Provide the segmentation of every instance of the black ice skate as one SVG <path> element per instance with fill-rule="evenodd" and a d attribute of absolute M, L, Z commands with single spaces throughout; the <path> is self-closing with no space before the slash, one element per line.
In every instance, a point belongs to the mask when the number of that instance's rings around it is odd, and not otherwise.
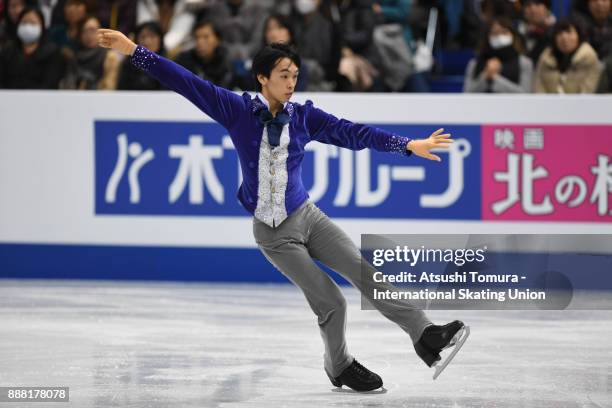
<path fill-rule="evenodd" d="M 340 376 L 334 378 L 326 371 L 327 375 L 334 386 L 341 387 L 344 385 L 356 391 L 371 391 L 376 389 L 382 387 L 383 383 L 381 377 L 367 369 L 356 360 L 354 360 L 350 366 L 343 370 Z"/>
<path fill-rule="evenodd" d="M 430 367 L 436 368 L 433 378 L 435 380 L 452 360 L 463 345 L 467 339 L 470 333 L 469 327 L 465 326 L 463 322 L 457 320 L 442 326 L 431 325 L 426 328 L 418 342 L 414 346 L 416 351 L 420 358 Z M 441 360 L 440 352 L 453 346 L 455 347 L 444 361 Z"/>

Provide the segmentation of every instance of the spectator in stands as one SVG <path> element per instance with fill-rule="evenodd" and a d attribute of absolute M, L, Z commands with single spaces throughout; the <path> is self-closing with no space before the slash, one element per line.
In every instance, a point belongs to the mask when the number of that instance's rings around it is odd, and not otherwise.
<path fill-rule="evenodd" d="M 531 59 L 533 64 L 536 65 L 541 54 L 547 46 L 549 46 L 552 40 L 552 28 L 556 22 L 556 18 L 551 11 L 551 0 L 523 0 L 523 20 L 520 21 L 518 28 L 519 33 L 524 37 L 526 45 L 526 54 Z"/>
<path fill-rule="evenodd" d="M 576 19 L 585 33 L 585 38 L 596 51 L 600 60 L 604 59 L 611 54 L 612 46 L 612 0 L 582 0 L 582 8 L 578 9 L 586 11 L 575 13 Z"/>
<path fill-rule="evenodd" d="M 164 46 L 170 56 L 175 55 L 189 46 L 192 32 L 196 19 L 196 15 L 190 11 L 190 0 L 138 0 L 137 15 L 137 23 L 140 24 L 145 22 L 154 21 L 158 22 L 164 34 Z"/>
<path fill-rule="evenodd" d="M 411 37 L 408 41 L 408 44 L 419 38 L 425 38 L 429 27 L 431 11 L 434 7 L 438 12 L 436 24 L 436 41 L 441 44 L 446 41 L 445 37 L 449 27 L 447 23 L 445 3 L 450 2 L 454 3 L 450 8 L 456 8 L 463 7 L 463 2 L 454 0 L 410 0 L 409 10 L 407 14 L 407 22 L 410 28 L 411 33 Z M 480 4 L 480 0 L 476 1 Z"/>
<path fill-rule="evenodd" d="M 57 89 L 65 69 L 65 62 L 57 46 L 48 40 L 44 24 L 44 17 L 39 9 L 30 7 L 24 8 L 16 21 L 16 31 L 17 39 L 2 49 L 0 56 L 0 88 L 25 89 Z"/>
<path fill-rule="evenodd" d="M 588 4 L 586 1 L 582 0 L 572 0 L 571 8 L 570 13 L 570 18 L 575 21 L 580 19 L 579 18 L 579 17 L 588 15 Z"/>
<path fill-rule="evenodd" d="M 87 15 L 88 10 L 86 0 L 66 0 L 64 4 L 64 23 L 59 24 L 51 27 L 50 32 L 51 39 L 60 47 L 66 47 L 74 51 L 78 50 L 79 38 L 78 40 L 79 27 L 83 20 Z"/>
<path fill-rule="evenodd" d="M 295 90 L 298 92 L 306 91 L 310 92 L 323 91 L 333 91 L 333 84 L 325 80 L 325 72 L 318 62 L 312 59 L 302 58 L 298 79 Z M 268 45 L 274 43 L 284 43 L 297 48 L 294 38 L 293 30 L 288 17 L 278 14 L 272 14 L 266 21 L 263 36 L 263 45 Z"/>
<path fill-rule="evenodd" d="M 464 92 L 522 93 L 529 93 L 532 89 L 533 64 L 530 59 L 523 54 L 520 38 L 509 20 L 501 18 L 494 18 L 486 30 L 476 57 L 469 62 L 466 71 L 464 83 Z"/>
<path fill-rule="evenodd" d="M 458 33 L 452 38 L 457 44 L 459 48 L 472 49 L 476 48 L 482 35 L 483 17 L 480 1 L 476 0 L 477 1 L 462 1 L 461 17 L 459 21 L 459 26 Z"/>
<path fill-rule="evenodd" d="M 341 74 L 347 77 L 351 81 L 351 91 L 383 91 L 384 87 L 380 77 L 381 67 L 378 63 L 380 59 L 375 48 L 373 38 L 373 32 L 377 22 L 377 16 L 374 9 L 372 0 L 347 0 L 341 2 L 339 8 L 341 17 L 342 35 L 342 56 L 339 69 Z"/>
<path fill-rule="evenodd" d="M 50 27 L 66 24 L 65 17 L 65 4 L 68 0 L 38 0 L 39 4 L 52 4 L 51 17 L 51 22 Z M 87 10 L 86 14 L 96 14 L 97 8 L 98 0 L 84 0 L 85 5 Z"/>
<path fill-rule="evenodd" d="M 292 13 L 291 24 L 295 33 L 295 40 L 299 54 L 303 58 L 314 60 L 325 70 L 325 76 L 327 80 L 335 80 L 338 75 L 339 48 L 334 52 L 334 38 L 338 38 L 334 32 L 334 28 L 331 22 L 325 18 L 321 11 L 321 0 L 294 0 Z"/>
<path fill-rule="evenodd" d="M 17 27 L 17 20 L 20 15 L 26 6 L 26 0 L 6 0 L 4 8 L 2 12 L 3 16 L 0 26 L 0 47 L 6 42 L 15 40 L 17 37 L 16 33 Z"/>
<path fill-rule="evenodd" d="M 517 21 L 520 15 L 520 9 L 518 9 L 520 2 L 511 0 L 464 0 L 461 14 L 459 34 L 454 38 L 458 43 L 465 48 L 477 48 L 484 32 L 494 18 L 504 18 L 513 22 Z M 452 2 L 456 2 L 456 0 L 446 0 Z M 459 7 L 455 4 L 453 8 Z M 446 7 L 447 11 L 450 8 Z"/>
<path fill-rule="evenodd" d="M 208 80 L 217 85 L 225 88 L 232 89 L 234 85 L 232 66 L 227 50 L 221 41 L 222 38 L 219 30 L 213 22 L 209 20 L 200 20 L 193 29 L 193 35 L 195 39 L 195 47 L 182 53 L 177 57 L 176 62 L 182 65 L 203 79 Z"/>
<path fill-rule="evenodd" d="M 281 43 L 289 45 L 296 48 L 293 31 L 288 17 L 280 14 L 271 14 L 265 21 L 263 35 L 263 46 L 275 43 Z M 299 74 L 295 88 L 295 92 L 300 92 L 305 91 L 308 80 L 309 71 L 302 60 L 302 64 L 300 67 Z M 255 89 L 254 79 L 249 89 Z M 320 72 L 324 75 L 322 68 L 320 68 Z M 313 63 L 318 65 L 314 60 Z"/>
<path fill-rule="evenodd" d="M 406 44 L 410 45 L 413 40 L 413 36 L 411 28 L 408 22 L 414 0 L 379 0 L 373 3 L 373 11 L 381 18 L 383 23 L 389 24 L 393 23 L 401 25 L 403 31 Z"/>
<path fill-rule="evenodd" d="M 521 11 L 519 2 L 515 0 L 482 0 L 481 3 L 484 22 L 490 24 L 495 18 L 505 18 L 513 23 L 519 20 Z"/>
<path fill-rule="evenodd" d="M 63 11 L 64 4 L 63 4 L 65 0 L 35 0 L 37 1 L 30 0 L 29 3 L 34 4 L 40 9 L 44 17 L 45 22 L 45 26 L 48 30 L 53 24 L 58 22 L 54 20 L 54 16 Z"/>
<path fill-rule="evenodd" d="M 385 86 L 385 90 L 394 91 L 419 92 L 429 92 L 429 87 L 427 75 L 433 64 L 433 58 L 429 49 L 425 45 L 421 39 L 416 40 L 411 27 L 408 23 L 409 19 L 413 17 L 414 11 L 422 16 L 423 20 L 427 21 L 428 12 L 418 7 L 413 10 L 413 5 L 419 3 L 412 0 L 384 0 L 372 5 L 380 23 L 376 27 L 373 34 L 376 51 L 376 58 L 378 62 L 375 66 L 380 70 L 382 81 Z M 396 35 L 398 28 L 402 30 L 403 36 Z"/>
<path fill-rule="evenodd" d="M 598 93 L 612 93 L 612 54 L 604 60 L 604 68 L 601 74 L 597 90 Z"/>
<path fill-rule="evenodd" d="M 104 48 L 98 47 L 97 40 L 97 31 L 100 27 L 100 22 L 96 17 L 90 15 L 84 19 L 79 28 L 79 48 L 75 55 L 71 65 L 70 73 L 66 81 L 66 87 L 71 88 L 85 90 L 109 90 L 116 89 L 120 61 L 118 55 L 114 52 Z"/>
<path fill-rule="evenodd" d="M 542 93 L 592 93 L 596 89 L 600 74 L 600 63 L 594 50 L 589 43 L 584 40 L 580 25 L 570 20 L 562 20 L 555 24 L 553 31 L 553 44 L 542 53 L 537 66 L 535 77 L 535 92 Z"/>
<path fill-rule="evenodd" d="M 439 12 L 438 24 L 439 30 L 440 42 L 443 47 L 449 49 L 454 49 L 459 48 L 459 37 L 461 33 L 461 25 L 465 6 L 464 1 L 448 0 L 436 0 L 435 3 Z"/>
<path fill-rule="evenodd" d="M 260 0 L 223 0 L 215 2 L 203 12 L 202 17 L 212 21 L 219 29 L 225 45 L 228 49 L 230 61 L 243 62 L 251 58 L 257 51 L 261 43 L 261 39 L 258 34 L 262 32 L 264 23 L 269 13 L 268 9 L 262 5 Z M 248 72 L 248 66 L 244 71 Z"/>
<path fill-rule="evenodd" d="M 284 43 L 295 47 L 295 42 L 293 30 L 291 26 L 289 18 L 287 16 L 278 14 L 272 14 L 265 20 L 263 35 L 263 45 L 268 45 L 274 43 Z M 299 75 L 302 75 L 301 70 Z"/>
<path fill-rule="evenodd" d="M 117 89 L 122 90 L 166 90 L 158 81 L 152 78 L 143 71 L 134 67 L 128 59 L 124 59 L 121 64 L 118 82 Z M 165 57 L 165 52 L 163 39 L 164 39 L 161 28 L 157 22 L 152 21 L 141 24 L 135 28 L 135 37 L 137 44 L 141 45 L 154 52 Z"/>

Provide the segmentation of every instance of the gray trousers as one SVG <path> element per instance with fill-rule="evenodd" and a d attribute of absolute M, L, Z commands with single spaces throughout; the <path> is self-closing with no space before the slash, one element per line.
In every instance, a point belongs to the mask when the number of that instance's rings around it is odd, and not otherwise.
<path fill-rule="evenodd" d="M 302 290 L 310 306 L 318 318 L 321 335 L 325 346 L 324 369 L 335 378 L 352 363 L 353 357 L 348 351 L 345 338 L 346 316 L 346 301 L 338 286 L 312 259 L 318 260 L 347 279 L 350 283 L 363 293 L 369 293 L 368 298 L 374 307 L 409 334 L 413 343 L 417 342 L 426 326 L 431 324 L 424 312 L 405 300 L 372 300 L 372 291 L 375 287 L 380 290 L 394 289 L 391 285 L 383 283 L 374 283 L 371 275 L 377 270 L 364 259 L 365 273 L 362 280 L 361 266 L 362 255 L 359 249 L 339 227 L 311 201 L 308 200 L 298 209 L 274 229 L 253 216 L 253 231 L 256 242 L 264 255 L 277 269 Z"/>

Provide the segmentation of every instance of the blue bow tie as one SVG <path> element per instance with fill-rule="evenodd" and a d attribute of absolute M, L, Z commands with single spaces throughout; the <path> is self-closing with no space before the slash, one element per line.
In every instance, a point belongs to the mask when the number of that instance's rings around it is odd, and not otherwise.
<path fill-rule="evenodd" d="M 268 135 L 268 140 L 270 145 L 274 146 L 278 146 L 280 143 L 280 136 L 284 125 L 290 122 L 290 117 L 288 113 L 284 111 L 280 112 L 274 117 L 270 111 L 266 107 L 257 112 L 259 119 L 260 123 L 267 127 Z"/>

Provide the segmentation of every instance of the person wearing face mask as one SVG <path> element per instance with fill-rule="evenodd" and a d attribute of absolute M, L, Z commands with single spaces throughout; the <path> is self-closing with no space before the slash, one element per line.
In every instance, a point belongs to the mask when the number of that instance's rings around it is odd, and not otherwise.
<path fill-rule="evenodd" d="M 464 92 L 513 93 L 528 93 L 532 91 L 532 85 L 533 65 L 530 59 L 522 54 L 522 47 L 517 34 L 509 21 L 501 18 L 496 18 L 491 21 L 486 30 L 476 57 L 468 63 L 464 81 Z"/>
<path fill-rule="evenodd" d="M 337 37 L 332 23 L 325 18 L 320 10 L 321 0 L 294 0 L 290 23 L 294 30 L 296 46 L 301 57 L 316 61 L 324 70 L 326 79 L 332 81 L 336 79 L 338 67 L 339 58 L 334 58 L 335 49 L 332 40 Z"/>
<path fill-rule="evenodd" d="M 44 18 L 40 10 L 36 8 L 26 7 L 21 13 L 17 21 L 17 39 L 0 52 L 0 88 L 25 89 L 57 89 L 64 74 L 65 62 L 60 51 L 56 45 L 47 40 L 46 32 L 44 26 Z"/>
<path fill-rule="evenodd" d="M 592 93 L 596 90 L 601 71 L 601 65 L 594 49 L 584 38 L 580 25 L 572 20 L 562 20 L 555 25 L 553 31 L 553 44 L 542 53 L 537 66 L 535 76 L 535 93 Z"/>

